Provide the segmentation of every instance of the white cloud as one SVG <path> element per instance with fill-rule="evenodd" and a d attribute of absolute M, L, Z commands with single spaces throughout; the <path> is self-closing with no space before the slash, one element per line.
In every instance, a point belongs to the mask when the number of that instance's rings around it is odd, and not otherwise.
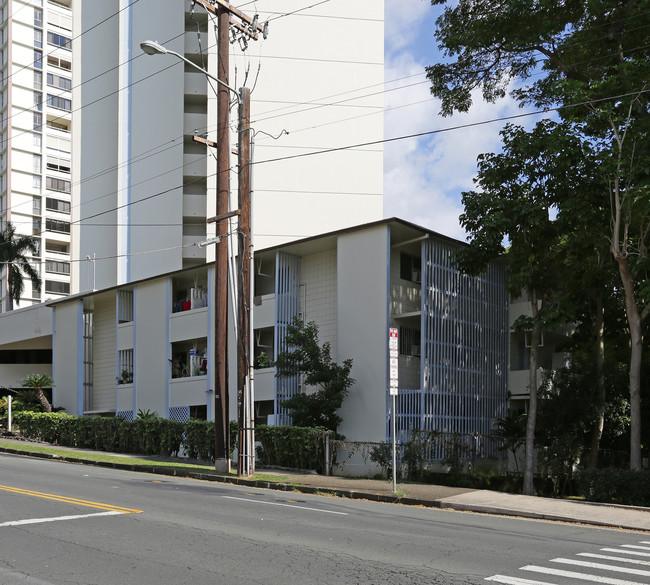
<path fill-rule="evenodd" d="M 500 145 L 499 131 L 505 123 L 498 122 L 437 133 L 422 137 L 386 143 L 384 149 L 384 216 L 389 217 L 396 216 L 458 239 L 464 239 L 465 235 L 457 218 L 462 213 L 461 192 L 473 188 L 477 156 L 482 153 L 499 151 Z M 413 40 L 409 45 L 407 40 L 417 38 L 417 25 L 423 26 L 425 10 L 431 10 L 430 3 L 420 0 L 386 1 L 386 52 L 385 77 L 387 90 L 397 87 L 405 88 L 385 93 L 385 139 L 477 123 L 522 112 L 510 97 L 495 104 L 487 104 L 477 94 L 470 112 L 447 118 L 439 116 L 439 101 L 432 99 L 424 71 L 426 58 Z"/>

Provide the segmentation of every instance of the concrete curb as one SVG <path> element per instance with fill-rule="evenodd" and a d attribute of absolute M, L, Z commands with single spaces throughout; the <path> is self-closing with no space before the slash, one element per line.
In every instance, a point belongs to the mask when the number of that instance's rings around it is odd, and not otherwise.
<path fill-rule="evenodd" d="M 29 457 L 136 472 L 187 478 L 257 488 L 318 495 L 323 494 L 344 498 L 386 503 L 502 516 L 506 517 L 523 518 L 631 530 L 642 532 L 650 532 L 650 530 L 629 525 L 608 523 L 590 519 L 581 519 L 569 516 L 499 508 L 482 505 L 475 505 L 444 501 L 444 499 L 427 500 L 378 494 L 353 490 L 301 485 L 260 480 L 252 480 L 235 477 L 223 476 L 195 472 L 178 472 L 178 470 L 152 465 L 134 465 L 90 460 L 76 457 L 61 456 L 0 447 L 0 453 L 5 453 Z M 617 506 L 623 508 L 648 512 L 648 508 Z"/>

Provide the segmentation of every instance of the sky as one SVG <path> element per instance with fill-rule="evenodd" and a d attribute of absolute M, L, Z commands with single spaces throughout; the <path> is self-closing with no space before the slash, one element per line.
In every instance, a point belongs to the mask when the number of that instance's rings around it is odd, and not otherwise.
<path fill-rule="evenodd" d="M 500 147 L 499 132 L 505 123 L 500 122 L 440 133 L 423 137 L 385 143 L 384 148 L 384 216 L 404 219 L 454 238 L 465 240 L 466 235 L 459 223 L 459 216 L 462 212 L 461 193 L 474 188 L 473 179 L 476 173 L 476 162 L 479 154 L 498 151 Z M 469 112 L 445 118 L 439 115 L 439 100 L 432 98 L 423 68 L 436 62 L 440 57 L 434 35 L 436 17 L 441 7 L 432 7 L 429 0 L 385 0 L 385 79 L 386 83 L 384 129 L 384 139 L 430 131 L 522 113 L 515 101 L 508 97 L 494 104 L 488 104 L 477 96 Z"/>

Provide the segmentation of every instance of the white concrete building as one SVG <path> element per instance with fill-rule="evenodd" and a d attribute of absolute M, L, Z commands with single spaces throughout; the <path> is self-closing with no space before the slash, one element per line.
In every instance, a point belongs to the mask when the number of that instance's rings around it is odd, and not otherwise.
<path fill-rule="evenodd" d="M 43 284 L 41 293 L 33 290 L 29 279 L 25 281 L 25 291 L 18 307 L 24 307 L 70 293 L 70 258 L 72 70 L 72 27 L 71 0 L 3 0 L 0 6 L 0 227 L 11 221 L 16 228 L 17 233 L 37 237 L 39 251 L 31 260 L 41 275 Z M 10 309 L 5 270 L 0 266 L 0 313 Z"/>
<path fill-rule="evenodd" d="M 140 50 L 140 42 L 152 39 L 216 74 L 216 33 L 213 19 L 202 6 L 179 0 L 104 0 L 75 4 L 75 31 L 84 31 L 73 47 L 75 61 L 74 122 L 73 174 L 72 255 L 82 261 L 73 265 L 73 292 L 110 287 L 205 263 L 213 259 L 214 249 L 191 246 L 214 235 L 214 225 L 205 221 L 216 214 L 215 154 L 191 139 L 195 133 L 216 139 L 216 92 L 203 74 L 173 56 L 147 56 Z M 383 0 L 335 0 L 309 8 L 298 0 L 258 0 L 242 10 L 257 10 L 260 23 L 269 22 L 268 40 L 250 41 L 244 52 L 238 41 L 231 45 L 230 86 L 252 88 L 252 124 L 255 131 L 253 223 L 256 249 L 382 218 Z M 236 173 L 231 175 L 232 208 L 236 207 Z M 341 149 L 356 144 L 374 142 L 371 146 Z M 237 137 L 233 126 L 231 140 Z"/>
<path fill-rule="evenodd" d="M 505 416 L 507 395 L 508 303 L 503 268 L 495 262 L 481 278 L 462 276 L 451 265 L 451 254 L 461 243 L 403 221 L 383 220 L 262 250 L 256 256 L 256 297 L 254 306 L 256 358 L 262 351 L 273 358 L 280 346 L 286 326 L 293 316 L 318 323 L 321 342 L 330 341 L 335 361 L 353 358 L 352 376 L 357 380 L 343 406 L 341 431 L 349 440 L 380 441 L 388 437 L 388 329 L 399 328 L 399 361 L 398 434 L 405 439 L 412 429 L 438 430 L 452 433 L 488 435 L 496 418 Z M 54 403 L 72 414 L 116 414 L 128 419 L 147 409 L 169 418 L 213 418 L 214 385 L 211 369 L 214 333 L 210 304 L 213 270 L 212 264 L 157 276 L 129 284 L 72 296 L 53 303 Z M 277 379 L 273 368 L 260 368 L 255 374 L 255 405 L 257 422 L 289 423 L 282 401 L 296 392 L 307 391 L 297 379 Z M 231 346 L 231 372 L 235 372 L 234 342 Z M 235 400 L 231 400 L 231 419 L 235 419 Z"/>

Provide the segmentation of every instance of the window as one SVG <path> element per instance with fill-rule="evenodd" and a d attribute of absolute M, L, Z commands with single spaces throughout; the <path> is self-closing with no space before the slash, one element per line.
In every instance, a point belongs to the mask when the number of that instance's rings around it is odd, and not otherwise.
<path fill-rule="evenodd" d="M 133 292 L 132 290 L 122 290 L 118 292 L 118 323 L 124 323 L 133 321 L 134 306 Z"/>
<path fill-rule="evenodd" d="M 34 67 L 37 69 L 43 69 L 42 51 L 38 49 L 34 49 Z"/>
<path fill-rule="evenodd" d="M 34 43 L 35 47 L 42 48 L 43 44 L 43 31 L 38 29 L 34 29 Z"/>
<path fill-rule="evenodd" d="M 421 282 L 421 258 L 405 253 L 400 253 L 400 278 L 409 281 L 419 283 Z"/>
<path fill-rule="evenodd" d="M 47 197 L 46 200 L 46 209 L 63 213 L 70 213 L 70 202 L 65 201 L 53 198 Z"/>
<path fill-rule="evenodd" d="M 421 338 L 420 331 L 417 329 L 405 327 L 399 327 L 399 353 L 403 355 L 418 357 L 421 355 Z"/>
<path fill-rule="evenodd" d="M 47 86 L 53 87 L 69 91 L 71 90 L 71 79 L 60 76 L 52 73 L 47 73 Z"/>
<path fill-rule="evenodd" d="M 60 179 L 52 177 L 46 177 L 46 189 L 66 193 L 71 193 L 71 182 L 68 180 Z"/>
<path fill-rule="evenodd" d="M 32 235 L 37 236 L 41 235 L 41 222 L 40 218 L 33 218 L 32 223 Z"/>
<path fill-rule="evenodd" d="M 36 150 L 40 151 L 42 147 L 42 135 L 34 132 L 33 137 L 33 145 Z"/>
<path fill-rule="evenodd" d="M 41 172 L 42 166 L 41 167 L 42 162 L 41 159 L 42 159 L 41 155 L 35 154 L 33 154 L 33 172 L 36 174 L 41 174 L 42 170 Z"/>
<path fill-rule="evenodd" d="M 70 274 L 70 263 L 66 262 L 51 260 L 46 260 L 46 271 L 49 272 L 63 274 Z"/>
<path fill-rule="evenodd" d="M 133 383 L 133 349 L 118 350 L 118 371 L 119 373 L 117 379 L 118 384 L 129 384 Z"/>
<path fill-rule="evenodd" d="M 43 75 L 41 71 L 36 71 L 36 70 L 32 73 L 34 73 L 34 88 L 38 90 L 42 90 L 42 83 Z"/>
<path fill-rule="evenodd" d="M 68 234 L 70 233 L 70 224 L 69 222 L 51 219 L 46 219 L 46 229 L 49 231 Z"/>
<path fill-rule="evenodd" d="M 69 129 L 67 125 L 63 123 L 48 120 L 47 123 L 47 127 L 67 132 L 69 132 Z"/>
<path fill-rule="evenodd" d="M 46 164 L 48 170 L 53 170 L 61 172 L 70 172 L 70 162 L 71 161 L 57 157 L 49 156 L 47 158 L 47 166 Z"/>
<path fill-rule="evenodd" d="M 33 94 L 34 104 L 34 108 L 38 110 L 39 112 L 42 111 L 42 93 L 38 91 L 34 91 Z"/>
<path fill-rule="evenodd" d="M 47 94 L 47 102 L 49 106 L 56 109 L 63 110 L 69 112 L 71 111 L 71 100 L 58 96 Z"/>
<path fill-rule="evenodd" d="M 37 26 L 42 28 L 43 24 L 43 13 L 42 9 L 36 8 L 34 8 L 34 26 Z"/>
<path fill-rule="evenodd" d="M 39 175 L 33 175 L 33 189 L 37 190 L 40 193 L 42 186 L 42 177 Z"/>
<path fill-rule="evenodd" d="M 68 245 L 55 242 L 46 241 L 46 251 L 50 253 L 61 254 L 68 254 Z"/>
<path fill-rule="evenodd" d="M 45 293 L 64 294 L 69 294 L 70 290 L 70 283 L 64 282 L 45 280 Z"/>
<path fill-rule="evenodd" d="M 33 215 L 41 215 L 41 198 L 39 197 L 34 197 L 33 200 Z"/>
<path fill-rule="evenodd" d="M 47 34 L 47 40 L 48 44 L 63 48 L 70 50 L 71 48 L 71 39 L 62 35 L 49 31 Z"/>
<path fill-rule="evenodd" d="M 47 61 L 49 65 L 61 69 L 68 71 L 71 71 L 71 62 L 60 58 L 48 55 Z"/>
<path fill-rule="evenodd" d="M 36 131 L 41 132 L 42 130 L 42 114 L 34 111 L 33 116 L 33 129 Z"/>

